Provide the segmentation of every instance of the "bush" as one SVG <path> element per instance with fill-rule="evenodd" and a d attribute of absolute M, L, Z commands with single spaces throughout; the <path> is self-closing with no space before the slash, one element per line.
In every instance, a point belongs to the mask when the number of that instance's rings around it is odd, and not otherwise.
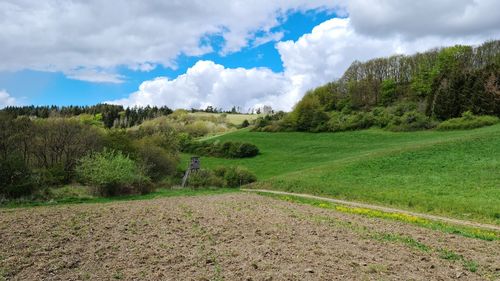
<path fill-rule="evenodd" d="M 436 126 L 436 123 L 432 119 L 417 111 L 410 111 L 405 113 L 400 117 L 395 117 L 391 122 L 387 128 L 392 131 L 415 131 L 419 130 L 430 129 Z"/>
<path fill-rule="evenodd" d="M 0 196 L 8 198 L 16 198 L 33 194 L 36 185 L 31 172 L 29 168 L 22 159 L 21 157 L 16 157 L 15 155 L 4 159 L 0 159 Z"/>
<path fill-rule="evenodd" d="M 191 173 L 188 179 L 187 185 L 193 188 L 210 187 L 221 187 L 225 186 L 225 184 L 223 178 L 216 176 L 214 172 L 210 170 L 204 169 L 199 170 L 199 171 Z"/>
<path fill-rule="evenodd" d="M 36 173 L 38 177 L 39 184 L 46 186 L 60 186 L 68 183 L 71 179 L 74 173 L 66 171 L 64 167 L 60 164 L 57 164 L 49 168 L 44 169 L 44 168 L 38 170 Z"/>
<path fill-rule="evenodd" d="M 227 167 L 221 166 L 214 169 L 215 170 L 202 169 L 197 172 L 192 173 L 189 177 L 187 185 L 194 188 L 209 187 L 239 187 L 243 185 L 251 183 L 256 181 L 256 176 L 246 168 L 238 166 L 233 166 Z"/>
<path fill-rule="evenodd" d="M 386 108 L 379 107 L 372 109 L 372 112 L 374 120 L 374 125 L 379 127 L 382 128 L 387 127 L 395 116 L 389 112 Z"/>
<path fill-rule="evenodd" d="M 184 140 L 182 143 L 182 151 L 207 156 L 230 158 L 242 158 L 253 157 L 258 155 L 259 151 L 258 147 L 254 145 L 249 143 L 233 142 L 216 142 L 212 143 L 208 142 L 200 142 L 189 140 Z"/>
<path fill-rule="evenodd" d="M 259 152 L 259 149 L 255 145 L 248 143 L 241 143 L 233 142 L 232 144 L 231 142 L 230 154 L 231 158 L 241 158 L 252 157 L 256 156 Z"/>
<path fill-rule="evenodd" d="M 176 156 L 169 153 L 164 149 L 149 142 L 145 140 L 137 142 L 137 160 L 140 164 L 143 172 L 154 181 L 159 181 L 164 177 L 175 173 L 179 160 Z"/>
<path fill-rule="evenodd" d="M 375 124 L 373 114 L 366 112 L 359 112 L 350 114 L 346 114 L 341 112 L 333 112 L 329 121 L 328 122 L 328 130 L 333 132 L 363 129 L 369 128 Z"/>
<path fill-rule="evenodd" d="M 96 192 L 102 196 L 111 196 L 123 194 L 138 193 L 146 193 L 151 191 L 150 183 L 148 178 L 142 174 L 135 162 L 128 157 L 119 152 L 111 150 L 105 150 L 102 152 L 88 155 L 81 159 L 76 171 L 79 178 L 82 183 L 90 185 L 96 188 Z"/>
<path fill-rule="evenodd" d="M 462 117 L 449 119 L 441 123 L 437 126 L 437 130 L 456 130 L 471 129 L 476 128 L 493 125 L 500 122 L 500 120 L 498 117 L 485 115 L 486 116 L 475 116 L 469 111 L 463 113 Z"/>
<path fill-rule="evenodd" d="M 248 120 L 246 119 L 245 119 L 240 126 L 242 127 L 240 128 L 245 128 L 249 126 L 250 124 Z"/>
<path fill-rule="evenodd" d="M 247 169 L 243 167 L 237 166 L 232 166 L 228 167 L 217 167 L 214 171 L 215 175 L 219 177 L 224 179 L 225 187 L 239 187 L 256 181 L 257 180 L 256 176 L 252 172 Z"/>

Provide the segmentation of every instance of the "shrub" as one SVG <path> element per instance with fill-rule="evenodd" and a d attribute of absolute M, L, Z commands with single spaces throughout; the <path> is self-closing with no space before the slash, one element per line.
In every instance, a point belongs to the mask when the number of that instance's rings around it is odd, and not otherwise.
<path fill-rule="evenodd" d="M 140 164 L 143 172 L 154 181 L 160 180 L 164 177 L 175 173 L 179 160 L 176 155 L 171 154 L 166 150 L 149 142 L 146 140 L 142 140 L 137 143 L 137 160 Z"/>
<path fill-rule="evenodd" d="M 217 157 L 232 158 L 242 158 L 253 157 L 258 155 L 259 151 L 258 147 L 254 145 L 249 143 L 233 142 L 213 142 L 215 143 L 207 142 L 200 142 L 189 140 L 184 140 L 182 143 L 182 151 L 201 155 Z"/>
<path fill-rule="evenodd" d="M 0 158 L 0 196 L 3 196 L 7 198 L 16 198 L 31 195 L 35 190 L 35 183 L 31 171 L 22 159 L 21 157 L 17 157 L 13 155 L 7 158 Z"/>
<path fill-rule="evenodd" d="M 209 187 L 239 187 L 243 185 L 251 183 L 256 181 L 256 176 L 246 168 L 238 166 L 231 166 L 229 167 L 221 166 L 214 169 L 215 170 L 202 169 L 197 172 L 192 173 L 189 178 L 187 185 L 194 188 Z"/>
<path fill-rule="evenodd" d="M 417 111 L 410 111 L 405 113 L 400 117 L 395 117 L 391 122 L 387 128 L 392 131 L 412 131 L 428 129 L 432 128 L 436 126 L 435 122 L 432 119 Z"/>
<path fill-rule="evenodd" d="M 387 127 L 395 116 L 389 112 L 386 108 L 378 107 L 372 110 L 374 125 L 379 127 L 382 128 Z"/>
<path fill-rule="evenodd" d="M 76 171 L 79 178 L 82 183 L 90 185 L 96 188 L 97 193 L 102 196 L 112 196 L 121 194 L 138 193 L 148 193 L 151 189 L 149 179 L 142 174 L 135 162 L 128 157 L 119 152 L 111 150 L 105 150 L 102 152 L 88 155 L 81 159 Z"/>
<path fill-rule="evenodd" d="M 449 119 L 441 123 L 437 126 L 437 130 L 452 130 L 471 129 L 476 128 L 493 125 L 500 122 L 500 120 L 498 117 L 485 115 L 486 116 L 475 116 L 469 111 L 463 113 L 462 117 Z"/>
<path fill-rule="evenodd" d="M 223 178 L 216 176 L 214 172 L 210 170 L 204 169 L 199 170 L 199 171 L 191 173 L 189 177 L 187 185 L 194 188 L 209 187 L 221 187 L 225 186 L 225 184 Z"/>
<path fill-rule="evenodd" d="M 255 145 L 248 143 L 244 143 L 232 142 L 230 146 L 229 153 L 231 158 L 241 158 L 252 157 L 256 156 L 259 152 L 259 149 Z"/>
<path fill-rule="evenodd" d="M 252 172 L 247 169 L 243 167 L 237 166 L 232 166 L 228 167 L 217 167 L 214 171 L 215 175 L 219 177 L 224 179 L 225 186 L 230 187 L 237 187 L 254 182 L 257 180 L 256 176 Z"/>
<path fill-rule="evenodd" d="M 373 115 L 368 112 L 358 112 L 350 114 L 346 114 L 342 112 L 333 112 L 329 121 L 328 122 L 328 130 L 334 132 L 339 131 L 343 131 L 363 129 L 371 127 L 375 124 Z"/>
<path fill-rule="evenodd" d="M 241 128 L 245 128 L 249 126 L 250 124 L 248 120 L 246 119 L 242 122 L 241 127 Z"/>
<path fill-rule="evenodd" d="M 69 182 L 74 173 L 66 171 L 64 167 L 60 163 L 46 169 L 39 169 L 36 174 L 37 174 L 39 183 L 44 186 L 60 186 Z"/>

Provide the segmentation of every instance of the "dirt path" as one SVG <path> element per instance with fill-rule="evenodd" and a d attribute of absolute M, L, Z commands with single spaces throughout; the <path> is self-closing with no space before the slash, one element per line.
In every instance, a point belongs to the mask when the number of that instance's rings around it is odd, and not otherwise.
<path fill-rule="evenodd" d="M 477 227 L 485 229 L 489 229 L 497 231 L 500 231 L 500 226 L 456 219 L 445 217 L 427 214 L 412 212 L 410 211 L 392 208 L 369 204 L 343 200 L 317 196 L 306 194 L 294 193 L 279 191 L 259 189 L 241 189 L 242 191 L 251 192 L 256 192 L 269 193 L 273 194 L 282 195 L 295 196 L 305 198 L 314 199 L 340 204 L 350 206 L 377 210 L 385 212 L 394 213 L 399 213 L 406 214 L 427 219 L 460 225 L 466 226 Z"/>
<path fill-rule="evenodd" d="M 219 195 L 169 198 L 100 204 L 70 205 L 4 210 L 0 210 L 0 280 L 274 280 L 496 280 L 500 277 L 499 242 L 467 238 L 394 221 L 379 220 L 284 201 L 249 193 L 236 193 Z"/>

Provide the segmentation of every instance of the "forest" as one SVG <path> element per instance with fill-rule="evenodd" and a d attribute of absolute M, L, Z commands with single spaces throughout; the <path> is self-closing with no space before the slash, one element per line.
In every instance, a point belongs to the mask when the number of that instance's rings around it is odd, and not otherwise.
<path fill-rule="evenodd" d="M 500 40 L 486 42 L 476 47 L 460 45 L 432 50 L 408 56 L 398 55 L 385 58 L 377 58 L 363 63 L 358 61 L 353 62 L 340 79 L 309 91 L 305 95 L 289 114 L 283 114 L 273 117 L 264 117 L 258 121 L 255 129 L 259 131 L 307 131 L 312 132 L 356 130 L 375 126 L 395 131 L 408 131 L 435 128 L 443 121 L 457 118 L 451 124 L 459 128 L 477 127 L 497 122 L 500 115 Z M 450 128 L 450 123 L 443 124 L 442 128 Z"/>

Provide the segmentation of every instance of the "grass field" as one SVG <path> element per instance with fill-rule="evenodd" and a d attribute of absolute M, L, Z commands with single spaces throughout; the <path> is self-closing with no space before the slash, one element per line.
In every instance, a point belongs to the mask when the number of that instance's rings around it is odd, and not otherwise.
<path fill-rule="evenodd" d="M 242 124 L 244 120 L 250 121 L 254 120 L 260 116 L 263 116 L 263 114 L 226 114 L 227 121 L 232 124 L 234 125 L 238 125 Z M 189 113 L 196 116 L 218 116 L 222 114 L 216 113 L 196 112 L 194 113 Z"/>
<path fill-rule="evenodd" d="M 382 204 L 401 208 L 499 224 L 500 220 L 500 124 L 475 130 L 442 132 L 432 131 L 401 133 L 388 132 L 375 129 L 351 132 L 314 134 L 308 133 L 254 133 L 243 130 L 221 136 L 220 140 L 248 141 L 255 144 L 261 149 L 261 154 L 255 158 L 230 160 L 204 157 L 201 164 L 207 167 L 232 164 L 245 166 L 256 173 L 260 181 L 254 187 L 331 196 L 338 198 Z M 185 162 L 188 155 L 184 155 Z"/>

